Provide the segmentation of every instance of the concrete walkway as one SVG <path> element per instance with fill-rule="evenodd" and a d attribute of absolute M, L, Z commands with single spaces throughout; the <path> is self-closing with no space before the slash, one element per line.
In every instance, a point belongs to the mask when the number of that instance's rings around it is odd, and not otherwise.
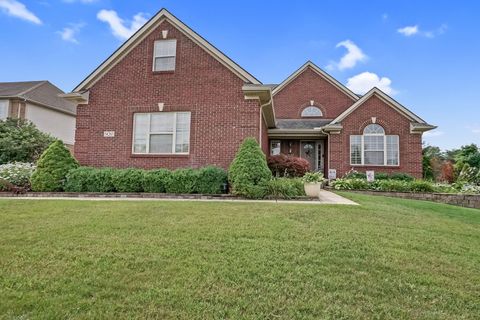
<path fill-rule="evenodd" d="M 219 199 L 201 199 L 203 198 L 196 199 L 166 198 L 131 197 L 94 196 L 63 196 L 20 196 L 0 197 L 0 199 L 36 200 L 58 200 L 101 201 L 189 201 L 212 202 L 253 203 L 270 203 L 293 204 L 307 204 L 316 205 L 329 204 L 352 205 L 359 205 L 356 203 L 332 192 L 321 189 L 318 199 L 306 200 L 255 200 L 230 198 Z"/>

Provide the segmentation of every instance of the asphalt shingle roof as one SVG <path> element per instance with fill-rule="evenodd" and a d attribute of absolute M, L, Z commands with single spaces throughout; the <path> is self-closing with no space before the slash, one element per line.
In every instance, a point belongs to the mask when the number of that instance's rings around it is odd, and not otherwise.
<path fill-rule="evenodd" d="M 277 119 L 276 126 L 279 129 L 312 129 L 325 126 L 325 125 L 329 124 L 332 120 L 333 119 Z"/>
<path fill-rule="evenodd" d="M 0 82 L 0 98 L 5 97 L 14 97 L 23 98 L 31 101 L 32 102 L 36 102 L 54 109 L 72 114 L 76 114 L 76 105 L 58 96 L 59 94 L 63 94 L 64 92 L 52 84 L 48 81 L 26 81 L 24 82 Z"/>

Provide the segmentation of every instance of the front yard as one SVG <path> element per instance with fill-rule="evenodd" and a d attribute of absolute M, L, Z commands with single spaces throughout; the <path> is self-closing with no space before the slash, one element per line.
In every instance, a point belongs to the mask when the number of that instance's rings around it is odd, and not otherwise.
<path fill-rule="evenodd" d="M 480 211 L 430 203 L 344 193 L 361 206 L 343 206 L 253 203 L 143 201 L 0 200 L 0 317 L 7 319 L 51 319 L 82 318 L 124 319 L 143 318 L 208 319 L 212 318 L 247 319 L 476 319 L 480 313 Z"/>

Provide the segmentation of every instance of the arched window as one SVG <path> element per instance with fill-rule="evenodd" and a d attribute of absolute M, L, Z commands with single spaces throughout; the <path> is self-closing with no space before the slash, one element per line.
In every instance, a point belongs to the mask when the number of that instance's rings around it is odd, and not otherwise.
<path fill-rule="evenodd" d="M 302 117 L 319 117 L 323 116 L 323 114 L 319 107 L 313 106 L 309 106 L 304 109 L 303 110 L 301 114 Z"/>
<path fill-rule="evenodd" d="M 370 124 L 365 127 L 363 133 L 365 135 L 384 135 L 385 133 L 383 127 L 377 124 Z"/>
<path fill-rule="evenodd" d="M 399 165 L 399 137 L 396 135 L 385 135 L 385 131 L 383 127 L 377 124 L 370 124 L 365 127 L 363 131 L 363 135 L 350 135 L 350 147 L 351 165 L 395 166 Z"/>

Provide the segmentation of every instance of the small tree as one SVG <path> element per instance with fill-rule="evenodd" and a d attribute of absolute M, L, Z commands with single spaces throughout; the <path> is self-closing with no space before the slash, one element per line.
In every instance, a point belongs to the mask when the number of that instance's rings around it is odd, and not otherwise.
<path fill-rule="evenodd" d="M 273 177 L 267 165 L 266 158 L 258 144 L 254 138 L 246 138 L 240 147 L 229 169 L 228 177 L 234 193 L 235 194 L 251 198 L 263 198 L 268 191 L 267 186 L 268 181 Z"/>
<path fill-rule="evenodd" d="M 63 190 L 64 183 L 67 175 L 70 170 L 78 167 L 78 163 L 72 156 L 69 150 L 64 145 L 62 141 L 56 139 L 41 156 L 37 163 L 37 168 L 32 176 L 31 182 L 33 191 L 50 192 Z"/>
<path fill-rule="evenodd" d="M 36 162 L 40 156 L 45 150 L 55 139 L 49 135 L 38 130 L 34 124 L 28 121 L 19 119 L 12 119 L 10 118 L 4 121 L 0 120 L 0 164 L 3 164 L 13 162 L 27 162 L 29 163 Z"/>

